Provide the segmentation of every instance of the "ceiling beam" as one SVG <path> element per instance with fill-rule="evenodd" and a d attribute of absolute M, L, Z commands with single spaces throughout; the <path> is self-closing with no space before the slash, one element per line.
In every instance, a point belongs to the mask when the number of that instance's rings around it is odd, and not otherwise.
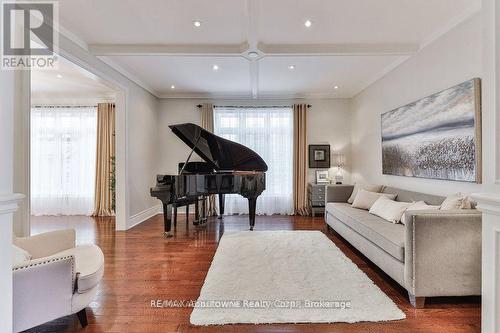
<path fill-rule="evenodd" d="M 259 62 L 257 61 L 251 61 L 250 64 L 250 80 L 252 96 L 254 99 L 258 98 L 259 92 Z"/>
<path fill-rule="evenodd" d="M 327 56 L 358 56 L 397 55 L 410 55 L 416 53 L 420 48 L 418 44 L 381 43 L 353 44 L 345 43 L 347 44 L 270 44 L 258 43 L 258 49 L 260 50 L 267 56 L 318 56 L 322 55 Z"/>
<path fill-rule="evenodd" d="M 90 53 L 96 56 L 116 56 L 143 55 L 147 56 L 162 55 L 193 56 L 240 56 L 244 51 L 248 50 L 249 46 L 247 42 L 240 44 L 156 44 L 90 44 L 88 46 Z"/>
<path fill-rule="evenodd" d="M 250 0 L 246 0 L 245 3 L 247 23 L 247 39 L 249 47 L 249 51 L 256 52 L 258 44 L 257 27 L 257 21 L 259 13 L 258 2 Z M 252 59 L 246 58 L 250 60 L 249 69 L 250 81 L 252 98 L 256 99 L 259 95 L 259 66 L 258 59 Z"/>
<path fill-rule="evenodd" d="M 346 56 L 411 55 L 417 52 L 420 48 L 418 44 L 379 43 L 359 44 L 270 44 L 258 43 L 255 47 L 251 47 L 248 41 L 240 44 L 207 44 L 203 45 L 185 44 L 89 44 L 89 51 L 96 56 L 146 56 L 150 55 L 181 56 L 240 56 L 250 50 L 258 50 L 265 56 Z M 253 45 L 256 40 L 251 40 Z M 251 33 L 249 37 L 253 37 Z"/>
<path fill-rule="evenodd" d="M 245 0 L 245 15 L 247 20 L 246 25 L 246 35 L 248 44 L 250 49 L 255 51 L 258 45 L 258 36 L 257 31 L 258 23 L 257 21 L 259 13 L 258 2 L 251 0 Z"/>

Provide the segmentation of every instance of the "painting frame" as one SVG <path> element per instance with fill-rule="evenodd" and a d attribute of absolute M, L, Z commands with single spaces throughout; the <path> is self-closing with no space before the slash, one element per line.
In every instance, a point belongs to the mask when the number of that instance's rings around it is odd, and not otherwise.
<path fill-rule="evenodd" d="M 481 78 L 473 78 L 424 97 L 381 114 L 380 119 L 382 161 L 382 174 L 385 175 L 409 177 L 451 181 L 455 181 L 482 184 L 482 116 L 481 93 Z M 472 84 L 472 90 L 471 95 L 473 99 L 470 103 L 472 108 L 473 119 L 474 123 L 472 131 L 474 135 L 473 139 L 474 143 L 470 146 L 474 146 L 474 159 L 473 163 L 474 167 L 474 176 L 469 179 L 455 179 L 450 177 L 430 176 L 426 176 L 411 174 L 412 175 L 387 172 L 387 163 L 384 159 L 385 155 L 384 148 L 384 116 L 392 114 L 401 110 L 424 102 L 428 100 L 431 101 L 444 94 L 449 93 L 467 84 Z"/>
<path fill-rule="evenodd" d="M 330 144 L 311 144 L 308 146 L 309 150 L 309 168 L 315 168 L 326 169 L 330 168 Z"/>
<path fill-rule="evenodd" d="M 329 175 L 329 174 L 328 170 L 316 170 L 315 174 L 316 176 L 316 184 L 330 184 Z"/>

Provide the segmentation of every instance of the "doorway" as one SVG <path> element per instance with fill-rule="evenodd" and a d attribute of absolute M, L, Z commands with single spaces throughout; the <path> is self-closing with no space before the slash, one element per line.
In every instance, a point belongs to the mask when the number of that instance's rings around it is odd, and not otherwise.
<path fill-rule="evenodd" d="M 96 228 L 115 228 L 115 218 L 117 209 L 116 192 L 116 162 L 115 139 L 116 135 L 115 116 L 118 91 L 109 83 L 80 66 L 63 57 L 59 57 L 57 70 L 32 70 L 30 78 L 30 138 L 29 143 L 30 233 L 34 234 L 47 231 L 68 228 L 73 228 L 92 237 Z"/>

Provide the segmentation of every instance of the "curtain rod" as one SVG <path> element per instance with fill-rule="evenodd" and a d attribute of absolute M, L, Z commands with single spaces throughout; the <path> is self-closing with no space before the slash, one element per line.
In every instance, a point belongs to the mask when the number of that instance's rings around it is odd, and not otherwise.
<path fill-rule="evenodd" d="M 268 108 L 287 107 L 292 107 L 292 105 L 277 105 L 279 106 L 274 105 L 268 106 L 264 105 L 260 106 L 247 106 L 241 105 L 237 106 L 229 105 L 214 105 L 214 107 L 219 107 L 238 108 Z M 202 108 L 203 106 L 202 104 L 198 104 L 197 106 L 198 108 Z M 308 104 L 307 106 L 308 108 L 312 107 L 312 105 Z"/>
<path fill-rule="evenodd" d="M 35 108 L 78 108 L 95 107 L 99 107 L 96 105 L 33 105 L 30 107 Z"/>

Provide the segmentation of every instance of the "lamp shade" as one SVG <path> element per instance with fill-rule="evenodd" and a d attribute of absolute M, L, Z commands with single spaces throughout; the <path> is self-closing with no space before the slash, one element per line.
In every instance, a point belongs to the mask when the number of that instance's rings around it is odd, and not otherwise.
<path fill-rule="evenodd" d="M 339 166 L 344 166 L 345 164 L 345 155 L 340 153 L 336 153 L 334 154 L 333 155 L 333 159 L 334 165 Z"/>

